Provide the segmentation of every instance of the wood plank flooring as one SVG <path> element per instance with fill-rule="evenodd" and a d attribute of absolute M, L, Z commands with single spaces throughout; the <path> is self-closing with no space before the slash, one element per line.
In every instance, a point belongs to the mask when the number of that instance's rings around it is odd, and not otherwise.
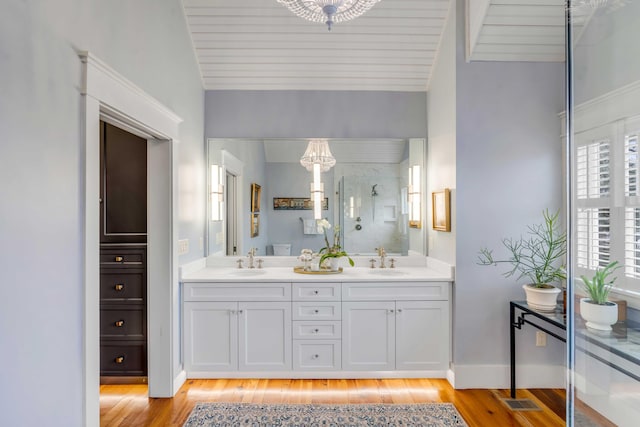
<path fill-rule="evenodd" d="M 438 379 L 345 379 L 311 380 L 277 379 L 220 379 L 215 380 L 188 380 L 174 397 L 169 399 L 147 398 L 147 385 L 102 385 L 100 389 L 100 404 L 101 426 L 105 427 L 128 426 L 182 426 L 196 403 L 203 402 L 290 403 L 345 404 L 379 403 L 404 404 L 434 402 L 450 402 L 454 404 L 470 427 L 516 426 L 527 427 L 543 427 L 564 426 L 564 390 L 518 390 L 518 398 L 531 398 L 543 411 L 513 412 L 499 399 L 508 397 L 508 390 L 454 390 L 446 380 Z"/>

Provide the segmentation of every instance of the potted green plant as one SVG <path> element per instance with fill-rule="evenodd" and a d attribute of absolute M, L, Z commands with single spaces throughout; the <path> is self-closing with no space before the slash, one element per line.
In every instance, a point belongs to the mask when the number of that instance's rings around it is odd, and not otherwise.
<path fill-rule="evenodd" d="M 331 224 L 326 219 L 318 220 L 318 226 L 323 229 L 325 242 L 325 247 L 321 248 L 319 252 L 321 256 L 318 264 L 322 267 L 325 260 L 329 260 L 330 265 L 330 269 L 334 271 L 338 270 L 338 260 L 342 257 L 346 257 L 350 265 L 354 267 L 354 262 L 341 247 L 340 240 L 340 230 L 339 226 L 335 226 L 333 239 L 333 244 L 330 244 L 327 234 L 327 229 L 331 229 Z"/>
<path fill-rule="evenodd" d="M 535 310 L 544 311 L 554 311 L 557 304 L 557 296 L 561 290 L 554 285 L 566 279 L 565 266 L 566 244 L 566 233 L 558 225 L 559 211 L 552 215 L 547 209 L 543 213 L 544 223 L 528 226 L 528 234 L 517 239 L 506 238 L 501 241 L 511 255 L 506 259 L 495 259 L 492 250 L 483 247 L 479 252 L 478 265 L 495 265 L 505 263 L 511 265 L 511 269 L 504 273 L 505 278 L 517 275 L 516 281 L 526 277 L 530 283 L 523 285 L 528 305 Z"/>
<path fill-rule="evenodd" d="M 586 322 L 586 326 L 593 329 L 605 331 L 611 331 L 611 325 L 616 323 L 618 319 L 618 308 L 616 303 L 608 301 L 608 296 L 616 277 L 609 278 L 619 267 L 617 260 L 607 264 L 604 268 L 596 270 L 591 280 L 583 275 L 581 276 L 583 285 L 588 294 L 588 298 L 581 298 L 580 303 L 580 312 L 581 316 Z"/>

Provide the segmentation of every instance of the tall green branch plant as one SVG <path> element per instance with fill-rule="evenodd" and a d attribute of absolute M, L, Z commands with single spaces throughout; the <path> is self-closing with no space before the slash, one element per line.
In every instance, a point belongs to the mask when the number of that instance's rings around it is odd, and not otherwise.
<path fill-rule="evenodd" d="M 565 265 L 566 247 L 567 240 L 566 233 L 559 227 L 559 211 L 552 215 L 547 209 L 543 213 L 544 223 L 528 226 L 528 232 L 526 236 L 522 236 L 518 239 L 506 238 L 501 241 L 511 255 L 506 259 L 495 259 L 492 250 L 483 247 L 479 252 L 478 259 L 478 265 L 486 265 L 511 264 L 511 269 L 504 273 L 505 278 L 517 275 L 517 280 L 526 277 L 533 286 L 541 288 L 553 283 L 566 279 Z"/>

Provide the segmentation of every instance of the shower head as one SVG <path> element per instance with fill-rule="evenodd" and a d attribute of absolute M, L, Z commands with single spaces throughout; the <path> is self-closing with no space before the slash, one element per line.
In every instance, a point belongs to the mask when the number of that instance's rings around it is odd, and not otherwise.
<path fill-rule="evenodd" d="M 379 184 L 376 184 L 372 186 L 371 195 L 372 196 L 374 197 L 378 195 L 378 192 L 376 190 L 376 186 Z"/>

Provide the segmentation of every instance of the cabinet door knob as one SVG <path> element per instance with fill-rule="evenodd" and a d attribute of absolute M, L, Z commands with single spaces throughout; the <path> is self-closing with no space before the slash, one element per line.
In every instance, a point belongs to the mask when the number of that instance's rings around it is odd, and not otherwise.
<path fill-rule="evenodd" d="M 318 359 L 319 357 L 319 355 L 317 354 L 315 354 L 311 357 L 314 359 Z"/>
<path fill-rule="evenodd" d="M 314 290 L 313 294 L 314 293 L 316 295 L 320 294 L 319 293 L 319 291 L 318 290 Z"/>
<path fill-rule="evenodd" d="M 319 328 L 318 330 L 317 328 L 312 331 L 315 333 L 319 333 Z"/>
<path fill-rule="evenodd" d="M 393 311 L 395 310 L 392 309 L 388 310 L 389 315 L 390 314 L 393 314 L 395 312 Z"/>
<path fill-rule="evenodd" d="M 317 310 L 316 308 L 314 311 L 314 314 L 318 314 L 319 312 L 318 308 Z"/>
<path fill-rule="evenodd" d="M 402 309 L 397 309 L 397 313 L 401 313 L 402 311 Z"/>
<path fill-rule="evenodd" d="M 115 326 L 118 327 L 123 327 L 125 322 L 123 321 L 125 320 L 119 320 L 115 322 Z"/>
<path fill-rule="evenodd" d="M 243 314 L 243 310 L 238 310 L 239 315 L 240 314 Z"/>
<path fill-rule="evenodd" d="M 123 257 L 121 256 L 115 256 L 115 262 L 121 262 L 123 261 Z"/>
<path fill-rule="evenodd" d="M 119 356 L 114 359 L 115 363 L 120 364 L 122 364 L 123 363 L 125 359 L 124 356 Z"/>
<path fill-rule="evenodd" d="M 124 290 L 124 284 L 116 284 L 114 287 L 116 291 L 120 291 Z"/>

